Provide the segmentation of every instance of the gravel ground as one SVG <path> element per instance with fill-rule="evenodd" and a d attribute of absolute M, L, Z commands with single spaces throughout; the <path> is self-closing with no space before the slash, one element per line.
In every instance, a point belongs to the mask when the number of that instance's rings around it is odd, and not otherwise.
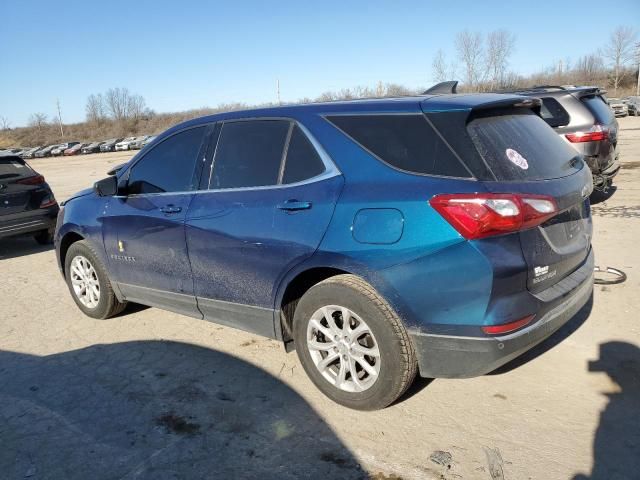
<path fill-rule="evenodd" d="M 500 372 L 474 379 L 421 381 L 399 402 L 383 411 L 364 413 L 341 408 L 321 395 L 306 377 L 294 353 L 286 355 L 278 342 L 152 308 L 130 306 L 121 316 L 103 322 L 84 317 L 75 306 L 58 271 L 53 249 L 38 246 L 31 238 L 0 239 L 0 477 L 11 479 L 249 478 L 502 479 L 639 479 L 640 473 L 640 329 L 637 315 L 640 305 L 640 117 L 621 119 L 620 149 L 623 166 L 612 197 L 593 206 L 596 264 L 621 268 L 629 275 L 624 284 L 596 287 L 592 304 L 550 339 Z M 104 176 L 108 168 L 129 158 L 128 152 L 39 160 L 30 163 L 49 180 L 60 201 Z"/>

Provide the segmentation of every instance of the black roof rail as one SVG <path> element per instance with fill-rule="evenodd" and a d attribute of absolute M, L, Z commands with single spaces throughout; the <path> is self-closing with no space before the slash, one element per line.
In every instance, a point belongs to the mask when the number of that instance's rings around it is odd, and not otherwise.
<path fill-rule="evenodd" d="M 457 94 L 457 87 L 458 81 L 445 81 L 437 84 L 424 91 L 422 94 L 424 95 L 441 94 Z"/>

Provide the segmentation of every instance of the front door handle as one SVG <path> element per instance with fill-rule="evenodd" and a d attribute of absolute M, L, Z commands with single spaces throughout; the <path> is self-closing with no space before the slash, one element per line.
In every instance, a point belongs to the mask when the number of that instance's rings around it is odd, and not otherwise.
<path fill-rule="evenodd" d="M 277 208 L 282 210 L 289 211 L 306 210 L 311 208 L 312 203 L 308 201 L 289 200 L 277 205 Z"/>
<path fill-rule="evenodd" d="M 181 207 L 170 204 L 160 208 L 160 211 L 167 214 L 173 214 L 181 212 L 182 208 Z"/>

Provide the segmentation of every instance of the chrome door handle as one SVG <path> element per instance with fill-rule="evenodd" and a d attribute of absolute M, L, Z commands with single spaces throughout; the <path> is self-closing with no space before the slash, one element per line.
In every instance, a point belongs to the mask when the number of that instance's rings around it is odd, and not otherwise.
<path fill-rule="evenodd" d="M 289 211 L 293 211 L 311 209 L 312 203 L 308 201 L 287 200 L 287 201 L 277 205 L 277 208 L 282 210 Z"/>
<path fill-rule="evenodd" d="M 169 204 L 171 205 L 167 205 L 160 208 L 160 211 L 167 214 L 172 214 L 181 212 L 182 208 L 178 206 L 176 206 Z"/>

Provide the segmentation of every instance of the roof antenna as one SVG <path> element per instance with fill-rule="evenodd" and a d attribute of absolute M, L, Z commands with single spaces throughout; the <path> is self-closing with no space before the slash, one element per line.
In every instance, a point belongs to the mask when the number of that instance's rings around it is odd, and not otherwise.
<path fill-rule="evenodd" d="M 458 81 L 445 81 L 437 84 L 431 87 L 422 93 L 423 95 L 444 94 L 457 94 L 457 87 Z"/>

